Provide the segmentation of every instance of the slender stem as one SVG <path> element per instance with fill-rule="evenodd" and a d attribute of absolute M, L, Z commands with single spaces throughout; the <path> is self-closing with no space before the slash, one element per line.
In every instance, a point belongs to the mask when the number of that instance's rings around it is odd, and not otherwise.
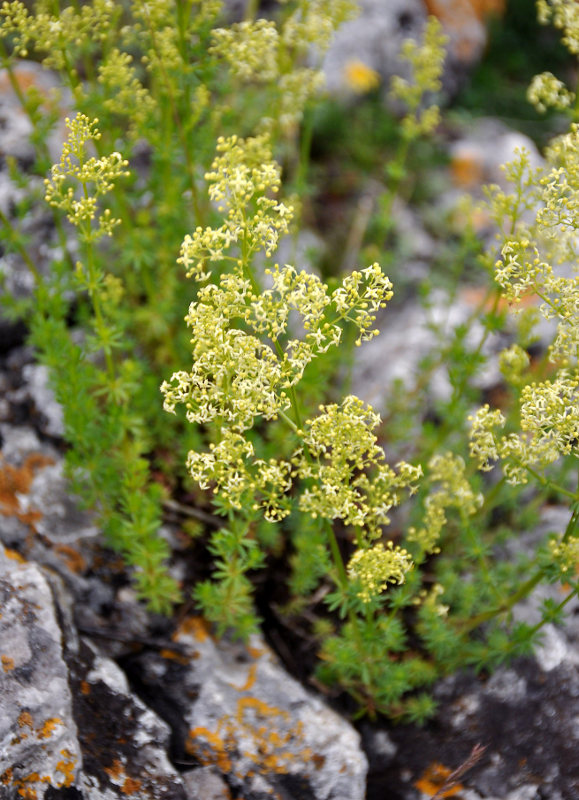
<path fill-rule="evenodd" d="M 197 224 L 204 225 L 204 216 L 201 206 L 195 178 L 195 173 L 194 166 L 180 115 L 177 108 L 176 99 L 172 84 L 162 59 L 160 55 L 154 28 L 150 22 L 149 16 L 146 10 L 146 6 L 142 6 L 145 10 L 144 16 L 146 20 L 148 29 L 152 44 L 157 56 L 157 60 L 163 80 L 169 101 L 173 118 L 182 147 L 186 163 L 194 211 Z"/>
<path fill-rule="evenodd" d="M 12 223 L 0 209 L 0 221 L 5 230 L 9 233 L 10 239 L 33 276 L 37 285 L 42 282 L 42 276 L 38 269 L 32 260 L 27 250 L 19 239 L 18 234 Z"/>

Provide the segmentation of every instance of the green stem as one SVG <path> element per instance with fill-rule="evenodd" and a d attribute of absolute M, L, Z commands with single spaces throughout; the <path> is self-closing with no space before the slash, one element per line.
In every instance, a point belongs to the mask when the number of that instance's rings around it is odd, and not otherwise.
<path fill-rule="evenodd" d="M 18 238 L 18 234 L 11 222 L 0 209 L 0 221 L 5 230 L 8 231 L 10 238 L 10 242 L 13 244 L 33 276 L 37 285 L 41 283 L 43 279 L 41 274 L 31 258 L 27 250 Z"/>
<path fill-rule="evenodd" d="M 204 225 L 204 214 L 202 210 L 196 183 L 194 166 L 193 162 L 179 112 L 177 108 L 176 99 L 172 84 L 162 59 L 159 54 L 160 53 L 155 34 L 155 31 L 145 10 L 144 16 L 147 22 L 148 32 L 151 38 L 152 44 L 157 56 L 157 60 L 168 97 L 172 115 L 182 147 L 188 174 L 194 213 L 197 225 Z"/>

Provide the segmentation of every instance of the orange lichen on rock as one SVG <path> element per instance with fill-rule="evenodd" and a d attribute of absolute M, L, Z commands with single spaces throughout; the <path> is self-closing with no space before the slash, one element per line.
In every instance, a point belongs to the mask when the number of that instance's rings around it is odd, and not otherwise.
<path fill-rule="evenodd" d="M 14 550 L 9 548 L 5 548 L 4 551 L 5 556 L 10 559 L 16 561 L 20 563 L 26 563 L 26 561 L 21 554 Z"/>
<path fill-rule="evenodd" d="M 160 656 L 166 659 L 172 660 L 182 665 L 186 665 L 189 664 L 190 659 L 186 656 L 174 650 L 167 648 L 165 648 L 160 651 Z"/>
<path fill-rule="evenodd" d="M 7 770 L 0 775 L 0 782 L 4 785 L 8 785 L 12 783 L 13 776 L 13 772 L 12 768 L 8 768 Z"/>
<path fill-rule="evenodd" d="M 38 738 L 42 739 L 49 738 L 52 734 L 55 728 L 60 725 L 64 725 L 61 719 L 57 717 L 53 717 L 46 720 L 40 729 L 37 730 Z"/>
<path fill-rule="evenodd" d="M 22 522 L 29 525 L 32 530 L 36 532 L 36 524 L 42 517 L 42 512 L 35 510 L 24 510 L 21 505 L 20 496 L 28 493 L 36 473 L 41 468 L 55 463 L 53 459 L 40 453 L 35 453 L 28 455 L 22 466 L 18 467 L 5 463 L 0 454 L 0 513 L 6 516 L 14 516 Z"/>
<path fill-rule="evenodd" d="M 212 732 L 207 728 L 201 726 L 190 730 L 185 745 L 186 752 L 199 760 L 202 765 L 215 765 L 223 772 L 230 772 L 232 765 L 227 750 L 227 746 L 225 742 L 218 732 Z M 209 747 L 205 747 L 206 742 Z"/>
<path fill-rule="evenodd" d="M 124 781 L 122 788 L 121 786 L 121 791 L 125 794 L 129 795 L 139 791 L 142 786 L 142 782 L 140 780 L 128 777 Z"/>
<path fill-rule="evenodd" d="M 208 623 L 202 617 L 196 616 L 189 616 L 182 621 L 173 637 L 174 640 L 177 640 L 180 634 L 189 634 L 191 635 L 200 642 L 206 641 L 210 636 L 210 629 Z"/>
<path fill-rule="evenodd" d="M 289 716 L 288 712 L 267 704 L 255 697 L 242 697 L 238 701 L 236 715 L 236 719 L 240 725 L 244 725 L 244 716 L 247 710 L 254 710 L 258 716 L 268 717 L 277 716 L 284 720 L 288 720 Z"/>
<path fill-rule="evenodd" d="M 60 754 L 64 758 L 58 762 L 56 766 L 57 771 L 58 771 L 64 775 L 64 780 L 60 783 L 59 787 L 68 787 L 72 785 L 74 778 L 74 772 L 76 764 L 76 759 L 68 749 L 61 749 Z"/>
<path fill-rule="evenodd" d="M 303 740 L 303 727 L 301 723 L 290 725 L 291 719 L 287 711 L 268 704 L 255 697 L 243 697 L 238 700 L 234 716 L 226 715 L 219 721 L 215 730 L 199 727 L 190 730 L 185 746 L 186 751 L 205 765 L 215 765 L 223 772 L 232 772 L 232 757 L 241 742 L 247 742 L 251 745 L 238 754 L 255 764 L 255 772 L 266 775 L 271 773 L 282 774 L 289 772 L 292 762 L 306 763 L 311 762 L 315 769 L 320 769 L 323 764 L 323 757 L 316 757 L 309 748 L 300 744 Z"/>
<path fill-rule="evenodd" d="M 54 548 L 55 552 L 62 556 L 69 570 L 78 574 L 82 573 L 86 568 L 86 561 L 82 555 L 73 547 L 63 544 L 57 544 Z"/>
<path fill-rule="evenodd" d="M 6 655 L 0 656 L 0 660 L 4 672 L 9 672 L 14 670 L 15 666 L 14 659 Z"/>
<path fill-rule="evenodd" d="M 104 771 L 110 778 L 117 779 L 122 775 L 123 771 L 123 767 L 122 762 L 118 759 L 114 759 L 112 765 L 104 768 Z"/>
<path fill-rule="evenodd" d="M 414 783 L 415 787 L 428 796 L 432 797 L 440 791 L 444 784 L 451 774 L 452 770 L 437 762 L 432 762 L 426 769 L 419 780 Z M 457 784 L 439 793 L 442 798 L 446 798 L 454 796 L 464 790 L 463 784 Z"/>
<path fill-rule="evenodd" d="M 33 719 L 31 713 L 28 711 L 22 711 L 18 718 L 17 722 L 20 727 L 26 727 L 33 728 Z"/>
<path fill-rule="evenodd" d="M 485 166 L 478 150 L 470 151 L 467 147 L 463 147 L 452 156 L 451 163 L 451 177 L 455 186 L 465 189 L 479 186 L 484 182 L 485 170 Z"/>
<path fill-rule="evenodd" d="M 454 19 L 474 15 L 478 20 L 483 21 L 489 16 L 494 15 L 498 16 L 504 13 L 506 6 L 506 0 L 424 0 L 429 13 L 439 17 L 443 23 L 454 17 Z"/>
<path fill-rule="evenodd" d="M 250 665 L 247 678 L 244 684 L 240 687 L 238 687 L 233 684 L 228 684 L 230 685 L 239 692 L 248 691 L 252 688 L 256 680 L 257 674 L 257 665 L 258 664 L 254 663 Z"/>

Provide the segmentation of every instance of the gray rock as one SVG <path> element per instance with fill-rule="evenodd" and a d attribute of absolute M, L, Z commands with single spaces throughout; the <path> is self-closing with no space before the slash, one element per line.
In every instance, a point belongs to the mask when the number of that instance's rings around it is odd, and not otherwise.
<path fill-rule="evenodd" d="M 115 800 L 129 796 L 138 800 L 188 800 L 192 796 L 186 791 L 180 776 L 170 762 L 168 757 L 170 730 L 162 720 L 130 691 L 125 674 L 114 662 L 101 656 L 87 642 L 82 642 L 78 652 L 69 654 L 70 681 L 74 699 L 74 712 L 83 759 L 83 768 L 74 785 L 82 792 L 83 800 Z"/>
<path fill-rule="evenodd" d="M 383 96 L 387 97 L 390 81 L 394 74 L 409 78 L 408 65 L 400 60 L 399 53 L 402 42 L 407 39 L 421 41 L 430 3 L 423 0 L 359 0 L 360 14 L 354 19 L 347 22 L 339 28 L 325 58 L 323 67 L 327 86 L 331 94 L 345 98 L 355 94 L 347 79 L 349 64 L 359 62 L 375 71 L 381 77 Z M 439 18 L 448 37 L 447 52 L 442 79 L 444 95 L 448 97 L 453 95 L 464 85 L 470 67 L 478 62 L 484 51 L 487 40 L 486 25 L 473 6 L 468 3 L 440 0 L 434 6 L 434 11 Z"/>
<path fill-rule="evenodd" d="M 339 28 L 325 57 L 323 66 L 328 90 L 335 95 L 347 97 L 353 93 L 347 79 L 348 66 L 359 61 L 380 75 L 386 88 L 392 75 L 400 74 L 402 67 L 398 57 L 401 44 L 407 38 L 420 39 L 427 15 L 421 0 L 360 0 L 360 14 L 354 19 L 345 23 Z"/>
<path fill-rule="evenodd" d="M 61 405 L 57 402 L 49 382 L 49 372 L 46 366 L 39 364 L 28 364 L 23 369 L 23 378 L 27 384 L 28 392 L 34 401 L 36 408 L 46 420 L 44 431 L 50 436 L 62 438 L 64 434 L 63 412 Z"/>
<path fill-rule="evenodd" d="M 405 726 L 391 728 L 389 736 L 398 748 L 395 756 L 382 757 L 371 736 L 365 736 L 371 766 L 368 795 L 369 800 L 388 796 L 387 791 L 405 800 L 424 800 L 428 796 L 416 790 L 437 765 L 442 765 L 447 774 L 465 761 L 476 744 L 486 745 L 487 749 L 478 763 L 460 779 L 462 788 L 458 796 L 467 800 L 575 800 L 579 795 L 579 727 L 576 723 L 579 713 L 579 676 L 576 667 L 563 663 L 546 673 L 534 659 L 521 659 L 507 668 L 500 668 L 487 680 L 468 674 L 458 674 L 442 681 L 434 691 L 440 708 L 433 725 L 421 729 Z"/>
<path fill-rule="evenodd" d="M 475 351 L 484 334 L 482 323 L 475 313 L 476 305 L 469 300 L 468 295 L 459 296 L 451 301 L 443 290 L 432 291 L 427 308 L 414 299 L 400 305 L 387 308 L 375 325 L 381 333 L 358 350 L 352 373 L 353 392 L 380 411 L 385 405 L 394 381 L 400 380 L 407 387 L 411 387 L 419 374 L 421 361 L 431 353 L 436 354 L 441 342 L 448 343 L 457 328 L 471 321 L 464 345 Z M 443 363 L 432 372 L 428 388 L 428 398 L 438 400 L 448 400 L 453 390 L 446 367 Z M 477 377 L 476 385 L 484 389 L 502 382 L 496 358 L 490 358 Z M 486 340 L 483 350 L 483 355 L 496 356 L 500 350 L 508 345 L 508 339 L 494 332 Z"/>
<path fill-rule="evenodd" d="M 231 796 L 227 785 L 216 768 L 211 766 L 206 766 L 186 773 L 181 777 L 188 793 L 188 800 L 230 800 Z"/>
<path fill-rule="evenodd" d="M 82 766 L 82 758 L 73 711 L 73 698 L 68 682 L 68 671 L 64 657 L 62 636 L 49 584 L 37 565 L 20 562 L 0 547 L 0 590 L 2 594 L 0 625 L 1 674 L 0 683 L 0 784 L 4 786 L 6 800 L 43 795 L 47 785 L 57 788 L 73 786 Z"/>
<path fill-rule="evenodd" d="M 60 161 L 61 149 L 66 130 L 64 122 L 66 111 L 72 107 L 70 92 L 63 87 L 55 74 L 34 61 L 20 60 L 13 66 L 13 74 L 21 92 L 25 95 L 31 91 L 41 98 L 44 113 L 57 112 L 57 124 L 48 137 L 47 144 L 51 159 L 55 162 Z M 34 147 L 30 140 L 33 129 L 32 123 L 24 110 L 16 93 L 13 89 L 8 72 L 0 69 L 0 155 L 13 157 L 23 162 L 31 162 L 35 156 Z"/>
<path fill-rule="evenodd" d="M 366 759 L 360 748 L 359 736 L 352 727 L 285 673 L 274 655 L 259 637 L 253 637 L 248 648 L 212 640 L 200 618 L 189 618 L 181 626 L 173 640 L 190 649 L 191 657 L 177 659 L 149 653 L 137 658 L 137 665 L 152 705 L 158 702 L 166 709 L 171 708 L 172 717 L 186 733 L 182 748 L 183 756 L 215 767 L 227 777 L 229 785 L 249 800 L 260 800 L 275 793 L 282 798 L 312 800 L 362 800 L 365 789 Z"/>
<path fill-rule="evenodd" d="M 128 795 L 138 800 L 193 800 L 196 796 L 186 789 L 168 758 L 170 732 L 168 726 L 130 692 L 125 675 L 114 662 L 97 654 L 94 648 L 74 637 L 68 639 L 62 635 L 71 625 L 68 609 L 55 604 L 53 585 L 60 583 L 54 575 L 49 581 L 37 565 L 20 561 L 0 547 L 0 591 L 2 595 L 2 615 L 0 619 L 0 779 L 3 800 L 44 797 L 47 789 L 69 789 L 70 796 L 90 800 L 120 800 Z M 61 628 L 63 616 L 69 620 L 65 628 Z"/>

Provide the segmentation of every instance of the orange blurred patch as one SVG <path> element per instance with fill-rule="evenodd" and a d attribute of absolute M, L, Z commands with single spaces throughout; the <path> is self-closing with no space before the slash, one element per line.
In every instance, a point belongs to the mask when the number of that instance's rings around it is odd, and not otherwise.
<path fill-rule="evenodd" d="M 196 616 L 191 616 L 185 618 L 180 624 L 176 633 L 173 637 L 173 639 L 178 639 L 179 634 L 187 634 L 191 635 L 200 642 L 206 641 L 210 636 L 210 628 L 208 623 L 202 617 Z"/>
<path fill-rule="evenodd" d="M 55 463 L 53 459 L 40 453 L 33 453 L 28 456 L 21 467 L 16 467 L 3 461 L 0 455 L 0 513 L 6 516 L 14 516 L 27 525 L 34 531 L 36 531 L 35 523 L 42 518 L 41 512 L 33 510 L 24 510 L 21 506 L 19 495 L 26 495 L 29 491 L 34 478 L 38 470 L 44 467 Z"/>
<path fill-rule="evenodd" d="M 437 762 L 432 762 L 426 769 L 419 780 L 414 783 L 415 787 L 430 797 L 436 795 L 444 785 L 445 782 L 451 774 L 452 770 Z M 461 783 L 456 785 L 442 792 L 440 796 L 444 798 L 451 797 L 461 792 L 464 788 Z"/>

